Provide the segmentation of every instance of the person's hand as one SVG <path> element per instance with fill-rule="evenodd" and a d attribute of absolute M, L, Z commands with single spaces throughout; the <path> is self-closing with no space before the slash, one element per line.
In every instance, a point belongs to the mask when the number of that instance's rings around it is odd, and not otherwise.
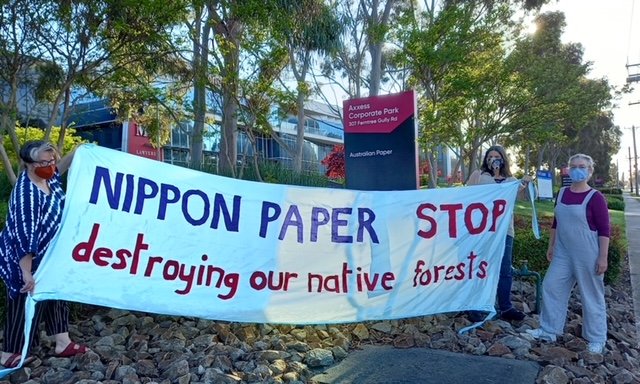
<path fill-rule="evenodd" d="M 546 257 L 549 262 L 551 262 L 553 258 L 553 247 L 549 247 L 546 254 Z"/>
<path fill-rule="evenodd" d="M 525 184 L 525 185 L 531 182 L 534 179 L 529 175 L 525 175 L 522 179 Z"/>
<path fill-rule="evenodd" d="M 608 268 L 608 264 L 607 257 L 599 256 L 596 261 L 596 273 L 597 275 L 601 275 L 605 273 Z"/>
<path fill-rule="evenodd" d="M 27 293 L 25 292 L 33 293 L 33 291 L 35 287 L 35 281 L 31 272 L 27 272 L 23 271 L 23 286 L 20 290 L 21 293 Z"/>

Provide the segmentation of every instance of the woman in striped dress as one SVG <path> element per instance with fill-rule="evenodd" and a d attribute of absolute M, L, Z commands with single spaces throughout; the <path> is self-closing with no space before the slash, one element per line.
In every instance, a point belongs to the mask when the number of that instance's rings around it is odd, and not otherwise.
<path fill-rule="evenodd" d="M 33 276 L 49 245 L 56 234 L 60 225 L 65 196 L 61 181 L 61 175 L 69 168 L 73 156 L 73 152 L 61 159 L 54 146 L 44 141 L 32 141 L 24 144 L 19 153 L 24 169 L 19 176 L 10 197 L 6 225 L 0 234 L 0 276 L 6 285 L 6 314 L 4 332 L 4 343 L 0 358 L 0 364 L 6 368 L 12 368 L 18 365 L 22 348 L 24 343 L 25 303 L 27 295 L 33 291 L 35 284 Z M 31 333 L 31 348 L 38 343 L 37 325 L 44 318 L 47 335 L 53 336 L 56 344 L 54 353 L 58 356 L 67 357 L 86 352 L 87 347 L 71 342 L 68 331 L 69 308 L 66 302 L 52 300 L 38 303 Z"/>

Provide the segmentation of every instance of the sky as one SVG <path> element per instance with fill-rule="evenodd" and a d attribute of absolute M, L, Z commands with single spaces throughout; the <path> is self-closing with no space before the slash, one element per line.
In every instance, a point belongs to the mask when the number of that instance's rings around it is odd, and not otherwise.
<path fill-rule="evenodd" d="M 627 76 L 631 73 L 640 73 L 640 0 L 553 0 L 542 8 L 542 12 L 557 10 L 564 12 L 566 19 L 566 25 L 563 37 L 564 42 L 580 42 L 584 48 L 584 60 L 592 62 L 592 69 L 589 77 L 596 78 L 606 77 L 610 84 L 620 89 L 626 82 Z M 623 133 L 620 152 L 614 157 L 613 162 L 618 164 L 621 178 L 628 180 L 629 170 L 629 146 L 633 157 L 633 142 L 631 126 L 636 125 L 636 138 L 640 157 L 640 104 L 630 106 L 629 103 L 640 102 L 640 82 L 635 82 L 635 90 L 616 101 L 617 106 L 614 110 L 614 123 L 620 127 Z M 627 68 L 627 64 L 639 64 L 636 68 Z"/>

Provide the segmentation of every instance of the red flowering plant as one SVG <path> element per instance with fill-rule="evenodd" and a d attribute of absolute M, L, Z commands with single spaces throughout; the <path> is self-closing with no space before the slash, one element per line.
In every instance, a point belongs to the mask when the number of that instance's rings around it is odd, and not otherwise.
<path fill-rule="evenodd" d="M 344 180 L 345 176 L 345 158 L 344 145 L 338 144 L 333 147 L 333 149 L 321 162 L 327 169 L 325 175 L 330 179 L 339 181 Z"/>

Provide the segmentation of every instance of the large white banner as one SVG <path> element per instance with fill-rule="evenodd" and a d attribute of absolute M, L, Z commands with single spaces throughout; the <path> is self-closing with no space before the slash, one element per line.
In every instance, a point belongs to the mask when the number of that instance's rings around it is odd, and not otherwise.
<path fill-rule="evenodd" d="M 306 324 L 350 322 L 401 318 L 472 309 L 492 312 L 507 228 L 511 223 L 518 182 L 469 187 L 411 191 L 375 192 L 287 186 L 243 181 L 198 172 L 91 145 L 83 145 L 76 152 L 69 177 L 62 226 L 36 274 L 35 300 L 61 299 L 131 310 L 241 322 Z"/>

